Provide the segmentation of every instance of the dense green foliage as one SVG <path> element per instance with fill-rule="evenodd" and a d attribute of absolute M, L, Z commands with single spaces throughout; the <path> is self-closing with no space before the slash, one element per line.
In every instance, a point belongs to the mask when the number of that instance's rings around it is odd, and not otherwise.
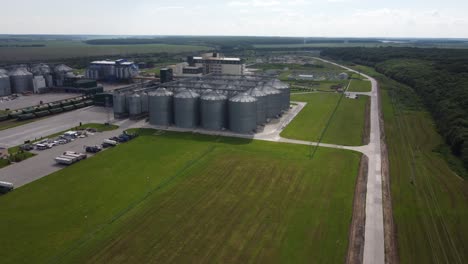
<path fill-rule="evenodd" d="M 166 133 L 153 130 L 140 130 L 140 137 L 130 142 L 102 152 L 91 158 L 66 168 L 0 197 L 0 223 L 2 263 L 146 263 L 167 262 L 186 263 L 212 261 L 222 263 L 239 263 L 248 262 L 281 263 L 289 262 L 302 263 L 320 262 L 341 263 L 345 260 L 355 181 L 361 154 L 355 152 L 320 148 L 312 160 L 309 157 L 309 146 L 200 135 L 189 133 Z"/>
<path fill-rule="evenodd" d="M 453 153 L 462 159 L 468 169 L 468 50 L 434 49 L 402 48 L 377 48 L 373 49 L 355 48 L 340 48 L 338 49 L 327 49 L 323 51 L 322 55 L 375 67 L 377 71 L 393 79 L 412 87 L 425 104 L 436 121 L 438 129 L 450 146 Z"/>
<path fill-rule="evenodd" d="M 468 182 L 457 176 L 464 173 L 461 161 L 450 154 L 441 152 L 441 146 L 446 146 L 441 136 L 437 133 L 433 120 L 430 115 L 424 108 L 413 89 L 374 71 L 369 67 L 353 67 L 373 76 L 378 80 L 381 91 L 381 99 L 385 131 L 385 138 L 388 148 L 388 155 L 390 163 L 390 177 L 393 213 L 400 263 L 466 263 L 468 259 L 468 191 Z"/>

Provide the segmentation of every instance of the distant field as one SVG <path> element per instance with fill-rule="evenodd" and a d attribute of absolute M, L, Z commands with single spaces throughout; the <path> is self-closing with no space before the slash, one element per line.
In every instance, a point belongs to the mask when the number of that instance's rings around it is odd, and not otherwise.
<path fill-rule="evenodd" d="M 81 57 L 106 56 L 131 55 L 135 54 L 156 53 L 161 53 L 165 52 L 170 53 L 187 52 L 209 50 L 212 48 L 203 46 L 181 45 L 156 44 L 138 45 L 89 45 L 79 41 L 50 41 L 46 42 L 36 42 L 39 43 L 45 43 L 46 47 L 0 47 L 0 62 L 10 62 L 29 61 L 46 60 L 61 59 Z"/>
<path fill-rule="evenodd" d="M 302 44 L 304 43 L 292 44 L 257 44 L 253 46 L 256 48 L 260 48 L 265 49 L 272 48 L 270 49 L 283 48 L 308 48 L 331 47 L 329 48 L 338 47 L 386 47 L 390 46 L 395 47 L 412 47 L 429 48 L 433 47 L 436 48 L 455 48 L 464 49 L 468 48 L 468 43 L 447 43 L 441 44 L 443 43 L 424 44 L 404 43 L 378 43 L 374 42 L 366 43 L 346 43 L 310 43 Z"/>
<path fill-rule="evenodd" d="M 362 80 L 354 79 L 351 81 L 350 88 L 349 86 L 348 91 L 353 92 L 371 92 L 372 87 L 371 86 L 371 82 L 366 80 Z"/>
<path fill-rule="evenodd" d="M 342 263 L 345 259 L 355 182 L 361 155 L 354 152 L 320 148 L 312 160 L 309 159 L 309 147 L 304 146 L 176 133 L 153 135 L 154 130 L 144 130 L 143 136 L 25 186 L 5 196 L 0 196 L 0 222 L 2 263 L 32 262 L 37 263 L 116 263 L 205 262 L 236 263 L 247 262 L 280 263 L 288 262 L 305 263 L 317 262 Z"/>
<path fill-rule="evenodd" d="M 396 235 L 401 263 L 468 263 L 468 182 L 460 177 L 452 170 L 446 160 L 456 163 L 460 161 L 450 155 L 450 151 L 435 128 L 433 120 L 427 112 L 417 106 L 417 98 L 412 89 L 387 78 L 366 67 L 358 67 L 362 71 L 367 72 L 378 78 L 379 84 L 382 89 L 382 104 L 384 116 L 386 139 L 389 152 L 392 202 L 393 206 L 393 215 L 396 227 Z"/>
<path fill-rule="evenodd" d="M 337 104 L 341 94 L 331 93 L 311 93 L 309 94 L 292 94 L 291 100 L 295 101 L 308 102 L 306 106 L 299 114 L 286 128 L 280 135 L 287 138 L 311 141 L 318 141 L 330 118 Z M 366 105 L 369 101 L 369 97 L 365 96 L 361 96 L 358 100 L 344 98 L 330 122 L 322 141 L 324 143 L 329 143 L 347 145 L 362 145 L 366 113 L 365 112 Z"/>

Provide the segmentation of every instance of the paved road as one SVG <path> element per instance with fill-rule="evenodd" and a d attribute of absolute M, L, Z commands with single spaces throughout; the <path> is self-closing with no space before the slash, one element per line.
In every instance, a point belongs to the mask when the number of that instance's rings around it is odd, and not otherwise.
<path fill-rule="evenodd" d="M 381 139 L 380 123 L 379 110 L 380 112 L 378 93 L 378 84 L 375 79 L 367 75 L 360 73 L 366 78 L 370 80 L 372 85 L 372 91 L 369 93 L 355 93 L 359 94 L 371 95 L 371 100 L 370 123 L 371 127 L 370 132 L 370 143 L 361 151 L 369 158 L 368 167 L 367 192 L 366 197 L 366 215 L 365 232 L 364 253 L 363 264 L 385 264 L 384 237 L 383 212 L 382 187 L 381 158 L 381 147 L 380 143 Z M 340 67 L 353 72 L 358 72 L 352 69 L 320 58 L 315 58 Z"/>
<path fill-rule="evenodd" d="M 32 151 L 38 155 L 31 158 L 4 168 L 0 169 L 0 181 L 12 182 L 16 188 L 20 187 L 28 183 L 32 182 L 59 170 L 66 166 L 56 164 L 54 158 L 61 155 L 63 152 L 67 151 L 84 152 L 84 146 L 97 145 L 101 144 L 103 140 L 120 134 L 125 130 L 132 127 L 140 127 L 144 124 L 133 121 L 126 120 L 115 123 L 120 127 L 116 130 L 99 133 L 96 133 L 86 138 L 79 138 L 74 141 L 64 145 L 60 145 L 47 150 L 39 151 Z"/>
<path fill-rule="evenodd" d="M 0 147 L 13 147 L 24 143 L 24 141 L 47 136 L 59 132 L 63 131 L 75 126 L 78 126 L 80 122 L 84 123 L 105 123 L 108 119 L 107 109 L 100 107 L 96 107 L 92 106 L 61 114 L 16 127 L 0 131 Z"/>

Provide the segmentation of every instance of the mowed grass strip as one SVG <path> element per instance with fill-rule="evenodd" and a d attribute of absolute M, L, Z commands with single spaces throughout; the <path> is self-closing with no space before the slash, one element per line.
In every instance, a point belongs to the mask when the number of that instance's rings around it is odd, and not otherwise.
<path fill-rule="evenodd" d="M 401 263 L 468 263 L 468 182 L 455 174 L 441 155 L 435 151 L 444 141 L 437 132 L 432 119 L 427 112 L 419 111 L 407 111 L 399 109 L 398 105 L 393 103 L 387 91 L 382 91 L 382 97 L 386 137 L 389 153 L 393 214 L 397 231 L 398 247 Z"/>
<path fill-rule="evenodd" d="M 73 262 L 116 263 L 205 262 L 210 261 L 238 263 L 243 262 L 344 262 L 349 225 L 351 218 L 354 187 L 360 157 L 360 153 L 320 148 L 313 160 L 308 159 L 309 147 L 275 143 L 174 133 L 166 133 L 158 136 L 145 135 L 26 186 L 0 198 L 4 210 L 0 214 L 0 230 L 4 236 L 0 244 L 6 253 L 3 260 L 7 263 L 31 260 L 40 263 L 51 261 L 61 263 Z"/>
<path fill-rule="evenodd" d="M 339 98 L 342 94 L 330 93 L 311 93 L 309 94 L 303 94 L 291 95 L 291 100 L 303 102 L 307 102 L 306 106 L 286 128 L 281 134 L 282 137 L 301 140 L 317 142 L 325 128 L 327 127 L 322 140 L 323 143 L 328 143 L 346 145 L 362 145 L 364 135 L 364 129 L 366 114 L 366 106 L 369 102 L 369 96 L 361 96 L 357 99 L 351 99 L 343 98 L 333 116 L 332 114 L 338 103 Z"/>
<path fill-rule="evenodd" d="M 353 79 L 352 78 L 350 85 L 350 86 L 348 89 L 348 91 L 353 92 L 371 92 L 372 89 L 371 82 L 367 80 Z"/>

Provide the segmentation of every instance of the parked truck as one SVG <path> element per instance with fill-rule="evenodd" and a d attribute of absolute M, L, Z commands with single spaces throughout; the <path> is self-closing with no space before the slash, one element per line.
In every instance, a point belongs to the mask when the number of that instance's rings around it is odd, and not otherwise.
<path fill-rule="evenodd" d="M 61 156 L 55 158 L 55 160 L 58 164 L 69 165 L 70 165 L 79 161 L 87 158 L 87 156 L 86 154 L 69 151 L 65 151 Z"/>

